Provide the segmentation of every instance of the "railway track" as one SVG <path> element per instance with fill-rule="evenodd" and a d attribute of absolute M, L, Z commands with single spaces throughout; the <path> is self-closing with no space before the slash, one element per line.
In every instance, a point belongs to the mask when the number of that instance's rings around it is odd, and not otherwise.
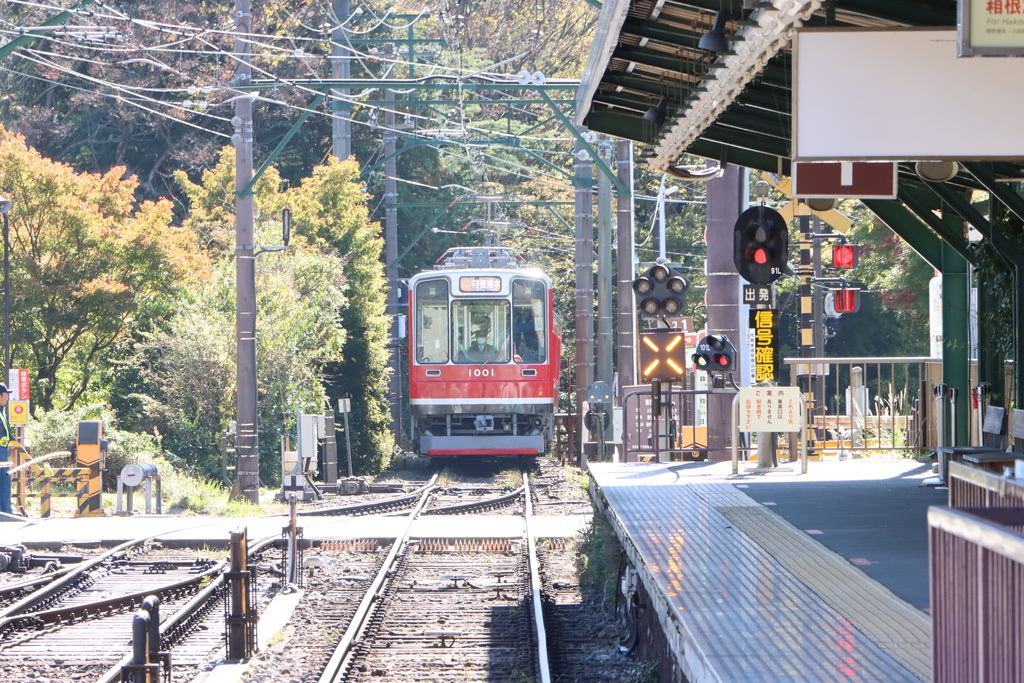
<path fill-rule="evenodd" d="M 433 480 L 412 493 L 298 514 L 292 506 L 292 519 L 283 536 L 262 540 L 252 548 L 250 563 L 255 572 L 253 619 L 286 604 L 291 616 L 257 627 L 264 640 L 244 676 L 249 683 L 375 681 L 574 681 L 564 673 L 587 665 L 587 626 L 573 621 L 572 581 L 550 578 L 536 557 L 566 551 L 566 542 L 547 541 L 539 552 L 531 522 L 536 502 L 556 501 L 566 477 L 540 469 L 530 478 L 526 474 L 490 484 L 435 486 Z M 228 566 L 223 551 L 171 551 L 146 543 L 118 548 L 99 559 L 83 559 L 78 566 L 59 569 L 47 586 L 0 608 L 0 672 L 12 683 L 45 679 L 109 683 L 136 675 L 142 669 L 131 669 L 133 615 L 144 595 L 160 595 L 160 616 L 150 671 L 171 671 L 173 682 L 202 682 L 212 668 L 227 661 Z M 394 539 L 302 539 L 298 519 L 316 515 L 318 530 L 323 516 L 402 515 L 404 530 Z M 474 524 L 487 531 L 490 521 L 520 514 L 523 532 L 519 538 L 464 537 L 410 538 L 415 518 L 439 514 L 442 527 Z M 560 633 L 549 657 L 545 623 L 553 618 Z M 627 681 L 611 667 L 608 676 L 592 679 Z M 572 572 L 563 566 L 558 576 Z"/>

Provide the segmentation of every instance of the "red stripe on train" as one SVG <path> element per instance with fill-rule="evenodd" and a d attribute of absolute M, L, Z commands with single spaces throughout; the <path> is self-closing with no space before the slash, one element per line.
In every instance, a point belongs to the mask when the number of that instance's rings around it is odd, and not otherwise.
<path fill-rule="evenodd" d="M 426 456 L 453 456 L 476 455 L 539 455 L 538 449 L 517 449 L 513 448 L 505 449 L 489 449 L 431 449 L 427 451 Z"/>

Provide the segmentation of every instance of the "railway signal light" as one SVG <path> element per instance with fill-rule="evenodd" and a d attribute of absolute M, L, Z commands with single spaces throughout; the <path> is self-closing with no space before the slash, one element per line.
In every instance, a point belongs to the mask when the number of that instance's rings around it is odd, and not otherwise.
<path fill-rule="evenodd" d="M 837 314 L 857 312 L 860 307 L 860 289 L 854 288 L 844 288 L 840 289 L 834 289 L 829 292 L 832 296 L 833 308 Z"/>
<path fill-rule="evenodd" d="M 751 284 L 770 284 L 782 276 L 788 260 L 788 228 L 785 220 L 780 213 L 766 206 L 756 206 L 748 209 L 741 214 L 734 227 L 734 262 L 738 273 Z"/>
<path fill-rule="evenodd" d="M 692 359 L 697 368 L 710 372 L 729 372 L 736 369 L 736 349 L 725 335 L 716 334 L 707 336 L 698 342 Z"/>
<path fill-rule="evenodd" d="M 648 382 L 657 381 L 678 381 L 684 377 L 686 360 L 685 337 L 683 331 L 669 330 L 651 330 L 640 333 L 638 347 L 641 379 Z"/>
<path fill-rule="evenodd" d="M 638 307 L 641 317 L 651 319 L 681 315 L 685 304 L 685 299 L 690 285 L 689 281 L 671 267 L 659 262 L 635 279 L 632 285 L 638 299 Z"/>
<path fill-rule="evenodd" d="M 850 269 L 856 267 L 859 261 L 859 249 L 857 246 L 848 244 L 833 245 L 832 252 L 832 267 L 839 269 Z"/>

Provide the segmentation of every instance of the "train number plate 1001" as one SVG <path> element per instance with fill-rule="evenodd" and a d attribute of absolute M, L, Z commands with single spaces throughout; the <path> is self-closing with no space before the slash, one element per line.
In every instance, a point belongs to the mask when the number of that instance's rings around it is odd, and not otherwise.
<path fill-rule="evenodd" d="M 459 278 L 459 291 L 465 293 L 475 293 L 479 292 L 492 293 L 497 293 L 501 291 L 502 287 L 501 278 L 492 276 L 465 276 Z"/>

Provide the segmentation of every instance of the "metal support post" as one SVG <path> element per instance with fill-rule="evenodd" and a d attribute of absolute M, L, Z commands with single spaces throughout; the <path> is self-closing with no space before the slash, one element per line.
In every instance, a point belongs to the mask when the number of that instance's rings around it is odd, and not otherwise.
<path fill-rule="evenodd" d="M 297 524 L 297 496 L 293 493 L 289 493 L 289 525 L 282 530 L 285 537 L 287 551 L 286 564 L 286 570 L 287 583 L 301 587 L 301 574 L 299 570 L 301 565 L 299 541 L 301 531 Z"/>
<path fill-rule="evenodd" d="M 152 665 L 158 664 L 163 668 L 165 680 L 170 681 L 172 677 L 171 652 L 161 650 L 160 617 L 159 609 L 160 605 L 160 598 L 154 594 L 145 598 L 141 605 L 141 609 L 149 614 L 148 622 L 149 630 L 147 638 L 148 644 L 148 662 Z"/>
<path fill-rule="evenodd" d="M 951 446 L 955 447 L 959 445 L 957 426 L 958 420 L 958 412 L 957 407 L 959 390 L 955 387 L 949 387 L 949 401 L 950 409 L 949 413 L 950 419 L 950 442 Z"/>
<path fill-rule="evenodd" d="M 227 644 L 227 659 L 237 661 L 248 658 L 255 652 L 256 636 L 256 614 L 251 603 L 252 575 L 247 566 L 248 549 L 247 542 L 247 530 L 243 528 L 231 532 L 230 541 L 230 570 L 226 575 L 229 585 L 229 595 L 228 614 L 226 618 Z"/>

